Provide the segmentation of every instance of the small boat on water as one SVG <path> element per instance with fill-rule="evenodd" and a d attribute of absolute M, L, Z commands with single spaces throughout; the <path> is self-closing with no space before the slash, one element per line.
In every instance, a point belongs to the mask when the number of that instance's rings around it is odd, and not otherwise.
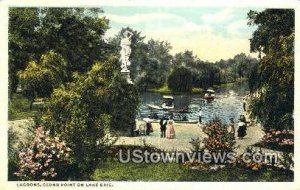
<path fill-rule="evenodd" d="M 215 91 L 211 89 L 206 90 L 206 93 L 204 95 L 204 99 L 209 100 L 213 100 L 215 97 Z"/>
<path fill-rule="evenodd" d="M 163 110 L 169 110 L 174 109 L 174 100 L 173 96 L 163 96 L 163 102 L 161 106 L 150 104 L 148 104 L 146 105 L 152 109 Z"/>
<path fill-rule="evenodd" d="M 173 96 L 163 96 L 163 99 L 164 101 L 161 107 L 164 109 L 170 110 L 168 109 L 174 109 L 174 100 Z"/>
<path fill-rule="evenodd" d="M 162 110 L 163 108 L 159 106 L 151 104 L 147 104 L 148 107 L 152 109 Z"/>

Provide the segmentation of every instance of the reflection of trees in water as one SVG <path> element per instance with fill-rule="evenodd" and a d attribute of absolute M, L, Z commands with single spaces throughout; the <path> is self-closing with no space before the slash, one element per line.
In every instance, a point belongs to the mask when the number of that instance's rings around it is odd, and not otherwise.
<path fill-rule="evenodd" d="M 176 96 L 175 100 L 174 98 L 174 103 L 175 109 L 180 109 L 187 110 L 189 109 L 189 105 L 190 105 L 193 98 L 193 96 L 186 95 L 182 95 L 180 96 Z"/>
<path fill-rule="evenodd" d="M 242 82 L 233 83 L 235 84 L 230 84 L 227 86 L 221 88 L 219 92 L 222 94 L 227 94 L 228 96 L 229 92 L 230 91 L 234 91 L 232 92 L 239 94 L 237 95 L 244 96 L 247 92 L 248 91 L 249 91 L 248 81 L 240 81 Z"/>

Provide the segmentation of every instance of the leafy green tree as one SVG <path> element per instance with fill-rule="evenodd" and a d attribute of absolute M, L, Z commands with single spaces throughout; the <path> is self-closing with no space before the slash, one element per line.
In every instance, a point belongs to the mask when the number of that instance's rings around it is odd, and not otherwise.
<path fill-rule="evenodd" d="M 16 91 L 18 84 L 18 79 L 17 72 L 26 68 L 28 62 L 32 59 L 38 58 L 41 56 L 36 56 L 37 49 L 39 43 L 37 40 L 38 35 L 37 28 L 39 24 L 38 9 L 34 8 L 9 8 L 9 16 L 8 39 L 8 43 L 9 51 L 8 49 L 9 59 L 9 65 L 8 63 L 9 71 L 9 97 L 11 97 L 12 93 Z"/>
<path fill-rule="evenodd" d="M 253 34 L 250 40 L 250 50 L 253 52 L 266 53 L 269 51 L 271 40 L 280 36 L 287 36 L 294 32 L 295 19 L 294 18 L 294 10 L 290 9 L 267 9 L 261 12 L 249 11 L 248 16 L 248 26 L 258 26 L 257 30 Z"/>
<path fill-rule="evenodd" d="M 52 134 L 66 141 L 74 152 L 73 158 L 74 178 L 79 179 L 89 179 L 90 175 L 94 170 L 96 165 L 106 156 L 107 140 L 105 135 L 110 132 L 121 131 L 130 131 L 135 124 L 135 118 L 137 111 L 139 101 L 137 91 L 134 85 L 127 84 L 126 80 L 121 76 L 120 69 L 118 65 L 118 58 L 112 55 L 108 60 L 95 63 L 91 69 L 86 74 L 74 73 L 72 82 L 55 89 L 51 96 L 49 106 L 43 117 L 44 124 L 49 127 Z"/>
<path fill-rule="evenodd" d="M 219 66 L 210 62 L 206 62 L 202 61 L 196 56 L 194 56 L 192 51 L 187 51 L 179 53 L 178 53 L 174 56 L 173 63 L 173 67 L 179 67 L 181 66 L 186 68 L 190 70 L 192 77 L 192 86 L 194 87 L 207 88 L 214 85 L 219 85 L 220 83 L 221 78 L 220 71 L 221 73 Z"/>
<path fill-rule="evenodd" d="M 104 12 L 100 9 L 92 8 L 43 8 L 41 11 L 41 24 L 39 30 L 40 47 L 42 51 L 47 51 L 52 49 L 61 54 L 66 60 L 68 64 L 68 70 L 70 75 L 74 72 L 86 72 L 95 61 L 105 60 L 108 49 L 107 45 L 104 41 L 103 36 L 108 28 L 108 20 L 104 17 L 99 17 L 99 13 Z"/>
<path fill-rule="evenodd" d="M 58 54 L 53 51 L 49 51 L 41 57 L 40 62 L 31 61 L 27 66 L 25 70 L 18 72 L 20 83 L 23 89 L 23 94 L 32 101 L 30 107 L 32 109 L 32 103 L 36 97 L 49 97 L 52 92 L 53 88 L 57 87 L 62 84 L 66 76 L 66 62 L 61 55 Z"/>
<path fill-rule="evenodd" d="M 104 17 L 99 17 L 99 13 L 103 13 L 101 9 L 89 8 L 10 8 L 9 13 L 9 81 L 10 95 L 15 92 L 19 82 L 17 72 L 24 70 L 29 62 L 37 60 L 48 51 L 53 50 L 61 55 L 67 61 L 67 77 L 64 82 L 71 81 L 72 72 L 86 72 L 95 61 L 99 61 L 105 59 L 111 48 L 105 43 L 103 37 L 108 27 L 108 20 Z"/>
<path fill-rule="evenodd" d="M 251 11 L 248 14 L 249 24 L 258 26 L 257 30 L 254 32 L 251 41 L 251 51 L 261 51 L 265 54 L 260 61 L 255 71 L 252 71 L 251 88 L 251 92 L 258 95 L 254 96 L 251 106 L 252 110 L 252 115 L 259 118 L 266 130 L 273 129 L 293 129 L 294 92 L 294 10 L 289 9 L 268 9 L 259 13 Z"/>
<path fill-rule="evenodd" d="M 178 68 L 174 68 L 174 69 L 170 75 L 167 82 L 168 82 L 168 87 L 174 91 L 177 92 L 190 92 L 192 89 L 192 74 L 190 70 L 184 67 L 176 67 Z"/>

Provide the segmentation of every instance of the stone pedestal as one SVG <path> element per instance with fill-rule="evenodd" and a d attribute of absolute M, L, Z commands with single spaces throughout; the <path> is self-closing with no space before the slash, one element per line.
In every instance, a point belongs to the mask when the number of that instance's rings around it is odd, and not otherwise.
<path fill-rule="evenodd" d="M 127 68 L 127 70 L 122 69 L 121 71 L 122 77 L 124 77 L 126 80 L 128 84 L 133 84 L 133 83 L 130 77 L 130 72 Z"/>

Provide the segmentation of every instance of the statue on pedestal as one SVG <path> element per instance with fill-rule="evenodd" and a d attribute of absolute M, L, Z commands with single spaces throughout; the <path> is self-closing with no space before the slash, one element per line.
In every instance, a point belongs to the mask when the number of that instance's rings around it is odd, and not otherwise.
<path fill-rule="evenodd" d="M 121 72 L 131 72 L 128 70 L 128 66 L 130 66 L 130 64 L 129 57 L 131 53 L 131 46 L 130 48 L 131 42 L 131 38 L 133 34 L 129 31 L 127 29 L 124 33 L 123 31 L 123 38 L 121 40 L 121 44 L 120 42 L 121 49 L 120 53 L 121 55 L 120 59 L 121 63 Z"/>
<path fill-rule="evenodd" d="M 130 48 L 131 42 L 131 38 L 133 35 L 134 34 L 127 30 L 123 32 L 123 38 L 122 38 L 120 43 L 121 49 L 120 53 L 121 55 L 120 59 L 121 65 L 121 72 L 124 78 L 126 78 L 126 79 L 129 84 L 133 84 L 133 83 L 130 77 L 130 70 L 128 69 L 128 65 L 129 67 L 131 63 L 129 60 L 129 59 L 131 52 L 131 46 Z"/>

